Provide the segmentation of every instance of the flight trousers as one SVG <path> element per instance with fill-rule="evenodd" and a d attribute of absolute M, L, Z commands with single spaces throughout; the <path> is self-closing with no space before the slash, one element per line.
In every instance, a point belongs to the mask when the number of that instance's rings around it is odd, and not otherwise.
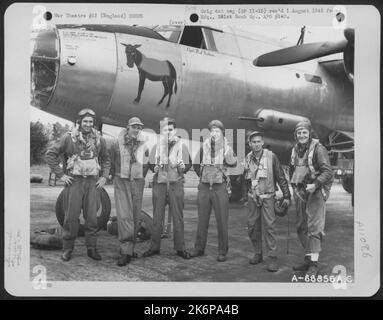
<path fill-rule="evenodd" d="M 195 250 L 204 252 L 206 246 L 210 216 L 213 208 L 214 210 L 218 234 L 218 255 L 226 255 L 228 251 L 228 238 L 229 198 L 225 183 L 219 183 L 213 184 L 210 190 L 210 183 L 200 183 L 198 187 L 198 194 L 197 198 L 198 204 L 198 221 L 197 234 L 195 244 Z"/>
<path fill-rule="evenodd" d="M 120 253 L 132 256 L 134 251 L 140 215 L 142 207 L 142 203 L 145 180 L 144 178 L 130 180 L 130 179 L 115 176 L 114 181 L 115 202 L 117 219 L 118 233 L 118 239 L 120 243 Z"/>
<path fill-rule="evenodd" d="M 65 215 L 63 227 L 63 250 L 74 250 L 75 240 L 78 234 L 80 221 L 79 220 L 82 208 L 85 222 L 85 244 L 88 249 L 96 248 L 97 240 L 97 232 L 98 228 L 97 219 L 97 207 L 98 197 L 96 189 L 96 182 L 98 178 L 97 176 L 89 176 L 85 177 L 81 176 L 74 176 L 71 185 L 65 186 L 63 196 L 63 202 Z"/>
<path fill-rule="evenodd" d="M 161 235 L 163 231 L 164 219 L 165 215 L 166 199 L 167 191 L 168 195 L 170 213 L 173 223 L 173 228 L 174 250 L 179 251 L 185 250 L 184 235 L 184 222 L 183 218 L 184 198 L 184 180 L 179 181 L 169 183 L 169 190 L 167 190 L 168 187 L 166 183 L 159 183 L 156 181 L 153 182 L 152 194 L 153 210 L 153 231 L 150 249 L 154 251 L 160 250 L 161 244 Z"/>
<path fill-rule="evenodd" d="M 276 257 L 276 252 L 277 248 L 276 241 L 276 217 L 274 209 L 275 198 L 273 197 L 261 199 L 263 205 L 257 206 L 256 202 L 251 198 L 249 199 L 248 204 L 249 215 L 248 216 L 248 234 L 250 239 L 252 243 L 256 254 L 263 254 L 263 243 L 266 250 L 265 252 L 268 257 Z"/>
<path fill-rule="evenodd" d="M 296 224 L 298 237 L 304 249 L 306 254 L 315 253 L 319 253 L 322 248 L 322 242 L 324 233 L 325 219 L 325 201 L 320 188 L 313 193 L 308 195 L 307 202 L 305 202 L 298 198 L 294 192 L 294 197 L 296 205 Z"/>

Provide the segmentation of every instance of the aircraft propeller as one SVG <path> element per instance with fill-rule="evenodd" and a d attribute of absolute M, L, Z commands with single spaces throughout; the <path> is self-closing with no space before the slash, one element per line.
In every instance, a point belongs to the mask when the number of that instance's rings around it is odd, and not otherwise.
<path fill-rule="evenodd" d="M 354 29 L 348 28 L 344 30 L 345 40 L 334 42 L 321 42 L 298 45 L 274 51 L 261 55 L 253 61 L 253 64 L 260 67 L 277 66 L 302 62 L 328 55 L 343 52 L 344 54 L 344 61 L 346 69 L 353 75 L 354 47 Z"/>

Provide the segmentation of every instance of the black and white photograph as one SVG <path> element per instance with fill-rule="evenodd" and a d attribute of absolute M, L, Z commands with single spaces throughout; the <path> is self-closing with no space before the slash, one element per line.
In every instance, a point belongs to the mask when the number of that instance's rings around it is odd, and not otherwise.
<path fill-rule="evenodd" d="M 24 197 L 5 211 L 5 257 L 6 281 L 16 294 L 39 295 L 103 295 L 115 287 L 114 295 L 231 296 L 316 295 L 329 296 L 373 295 L 379 287 L 379 81 L 380 38 L 376 23 L 378 12 L 366 5 L 357 10 L 353 6 L 311 5 L 174 6 L 168 11 L 169 6 L 64 4 L 18 4 L 8 10 L 5 22 L 11 24 L 13 14 L 22 12 L 29 19 L 25 44 L 20 55 L 25 60 L 17 71 L 20 77 L 9 76 L 8 98 L 5 102 L 6 131 L 5 148 L 13 141 L 23 141 L 21 158 L 6 159 L 6 190 L 25 192 Z M 6 58 L 13 67 L 16 61 L 10 52 L 16 37 L 5 37 Z M 363 129 L 377 133 L 369 142 L 360 137 Z M 15 134 L 21 113 L 25 127 L 20 135 Z M 23 98 L 16 90 L 17 81 L 23 81 Z M 17 166 L 24 168 L 17 178 L 10 178 Z M 24 101 L 19 111 L 12 99 Z M 375 39 L 368 41 L 363 36 L 367 31 Z M 18 275 L 25 286 L 16 284 Z M 14 201 L 18 195 L 7 193 Z M 363 205 L 370 198 L 369 209 Z"/>

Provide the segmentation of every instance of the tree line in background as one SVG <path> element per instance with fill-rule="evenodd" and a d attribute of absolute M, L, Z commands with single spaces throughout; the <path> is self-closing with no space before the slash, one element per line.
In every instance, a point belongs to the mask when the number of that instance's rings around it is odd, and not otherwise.
<path fill-rule="evenodd" d="M 39 121 L 35 122 L 30 122 L 30 164 L 40 164 L 45 163 L 45 153 L 48 147 L 53 143 L 57 141 L 67 132 L 71 130 L 71 126 L 67 124 L 63 126 L 58 122 L 52 124 L 50 123 L 46 125 Z"/>

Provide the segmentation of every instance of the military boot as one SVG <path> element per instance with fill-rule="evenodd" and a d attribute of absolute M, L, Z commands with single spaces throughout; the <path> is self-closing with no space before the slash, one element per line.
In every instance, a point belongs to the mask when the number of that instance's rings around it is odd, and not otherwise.
<path fill-rule="evenodd" d="M 99 253 L 98 253 L 96 248 L 89 248 L 87 251 L 87 255 L 94 260 L 98 261 L 102 259 Z"/>
<path fill-rule="evenodd" d="M 192 249 L 189 254 L 190 256 L 190 258 L 192 258 L 204 255 L 204 251 L 199 250 L 195 249 Z"/>
<path fill-rule="evenodd" d="M 117 265 L 121 267 L 127 265 L 131 260 L 131 256 L 126 254 L 121 254 L 117 262 Z"/>
<path fill-rule="evenodd" d="M 255 265 L 261 263 L 263 260 L 262 254 L 260 253 L 256 253 L 249 261 L 249 263 Z"/>
<path fill-rule="evenodd" d="M 309 256 L 306 255 L 304 259 L 304 262 L 300 264 L 293 266 L 293 270 L 296 271 L 307 271 L 309 269 L 311 260 Z"/>
<path fill-rule="evenodd" d="M 68 261 L 70 260 L 72 255 L 72 250 L 70 249 L 65 250 L 62 254 L 61 257 L 61 259 L 64 261 Z"/>
<path fill-rule="evenodd" d="M 270 272 L 277 272 L 279 268 L 277 260 L 277 257 L 269 257 L 270 261 L 268 265 L 267 270 Z"/>
<path fill-rule="evenodd" d="M 306 273 L 306 276 L 310 277 L 314 276 L 315 278 L 318 274 L 319 270 L 319 266 L 317 261 L 311 261 L 311 262 L 308 269 Z"/>
<path fill-rule="evenodd" d="M 190 253 L 186 250 L 178 250 L 176 254 L 184 259 L 189 259 L 191 258 Z"/>

